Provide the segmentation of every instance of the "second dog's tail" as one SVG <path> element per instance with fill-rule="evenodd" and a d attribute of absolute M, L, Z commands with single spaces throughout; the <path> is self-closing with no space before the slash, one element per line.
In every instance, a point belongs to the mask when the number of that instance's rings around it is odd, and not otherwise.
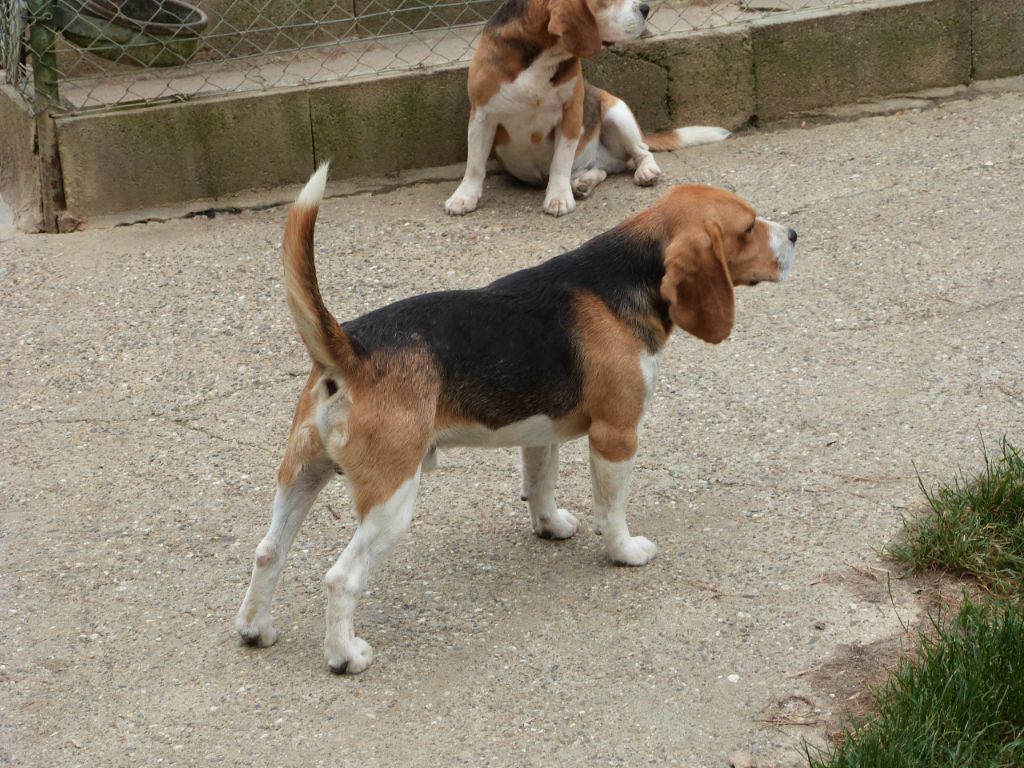
<path fill-rule="evenodd" d="M 314 259 L 314 230 L 320 202 L 324 194 L 329 165 L 323 162 L 312 176 L 289 211 L 283 238 L 282 255 L 285 277 L 286 300 L 301 338 L 312 358 L 327 370 L 335 371 L 343 376 L 352 372 L 356 363 L 356 356 L 350 340 L 324 304 L 319 289 Z"/>
<path fill-rule="evenodd" d="M 668 151 L 720 141 L 730 136 L 731 132 L 723 128 L 708 126 L 689 126 L 645 135 L 643 139 L 651 151 Z"/>

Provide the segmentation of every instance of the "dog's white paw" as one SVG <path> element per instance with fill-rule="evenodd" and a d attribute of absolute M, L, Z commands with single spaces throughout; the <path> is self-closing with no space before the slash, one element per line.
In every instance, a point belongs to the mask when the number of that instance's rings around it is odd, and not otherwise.
<path fill-rule="evenodd" d="M 325 654 L 330 670 L 336 674 L 359 674 L 369 667 L 373 658 L 373 651 L 371 646 L 359 637 L 353 637 L 350 642 L 346 644 L 329 642 L 325 650 Z"/>
<path fill-rule="evenodd" d="M 645 565 L 652 560 L 658 550 L 655 544 L 643 536 L 634 536 L 615 545 L 608 545 L 608 554 L 613 563 L 618 565 L 639 566 Z"/>
<path fill-rule="evenodd" d="M 578 200 L 582 200 L 588 198 L 591 194 L 595 186 L 593 182 L 589 179 L 581 179 L 573 182 L 572 187 L 574 198 Z"/>
<path fill-rule="evenodd" d="M 445 210 L 450 215 L 463 215 L 474 211 L 477 207 L 480 198 L 479 194 L 466 193 L 460 189 L 455 192 L 445 203 Z"/>
<path fill-rule="evenodd" d="M 553 515 L 549 517 L 542 517 L 534 522 L 534 529 L 537 536 L 548 539 L 566 539 L 572 537 L 578 529 L 579 524 L 577 518 L 565 509 L 556 509 Z"/>
<path fill-rule="evenodd" d="M 660 168 L 653 159 L 647 159 L 638 166 L 634 175 L 634 180 L 637 185 L 642 186 L 650 186 L 656 183 L 660 177 L 662 172 Z"/>
<path fill-rule="evenodd" d="M 606 172 L 600 169 L 592 169 L 582 174 L 572 182 L 572 191 L 576 199 L 585 199 L 589 197 L 598 184 L 600 184 L 607 176 Z"/>
<path fill-rule="evenodd" d="M 276 643 L 278 635 L 269 616 L 265 617 L 259 617 L 251 621 L 246 620 L 241 612 L 235 619 L 235 628 L 244 644 L 257 647 L 269 647 Z"/>
<path fill-rule="evenodd" d="M 556 217 L 567 215 L 575 210 L 576 204 L 570 189 L 569 194 L 548 194 L 545 199 L 543 208 L 546 213 Z"/>

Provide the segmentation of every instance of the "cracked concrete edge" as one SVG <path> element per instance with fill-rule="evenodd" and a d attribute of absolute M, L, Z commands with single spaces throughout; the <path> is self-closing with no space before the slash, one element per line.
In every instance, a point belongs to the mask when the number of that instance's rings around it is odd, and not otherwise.
<path fill-rule="evenodd" d="M 89 221 L 89 228 L 105 228 L 197 217 L 213 218 L 222 215 L 233 215 L 287 205 L 294 201 L 307 180 L 304 174 L 297 180 L 269 189 L 246 190 L 236 193 L 151 207 L 147 209 L 98 215 Z M 463 164 L 451 164 L 444 166 L 402 171 L 384 176 L 369 176 L 329 180 L 324 197 L 328 199 L 380 194 L 399 188 L 425 183 L 456 182 L 462 177 Z"/>
<path fill-rule="evenodd" d="M 412 170 L 464 161 L 467 108 L 465 65 L 372 80 L 225 97 L 60 118 L 56 121 L 69 215 L 90 226 L 273 205 L 291 199 L 280 188 L 302 183 L 319 159 L 332 158 L 334 180 L 367 177 L 355 185 L 365 192 L 405 183 Z M 606 51 L 584 64 L 589 81 L 625 98 L 646 130 L 695 123 L 716 124 L 732 129 L 789 119 L 793 115 L 934 87 L 964 85 L 976 77 L 1024 74 L 1024 4 L 1016 0 L 881 0 L 839 12 L 803 12 L 699 33 L 664 35 Z M 9 195 L 6 180 L 0 194 Z"/>

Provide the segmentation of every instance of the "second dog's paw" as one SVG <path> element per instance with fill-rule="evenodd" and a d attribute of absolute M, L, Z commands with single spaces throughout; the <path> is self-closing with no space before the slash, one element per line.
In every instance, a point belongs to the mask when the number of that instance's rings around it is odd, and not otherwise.
<path fill-rule="evenodd" d="M 594 188 L 594 185 L 588 181 L 582 182 L 574 182 L 572 187 L 575 200 L 581 200 L 587 199 L 591 194 Z"/>
<path fill-rule="evenodd" d="M 565 509 L 556 509 L 554 514 L 549 517 L 540 519 L 534 522 L 534 529 L 537 536 L 548 539 L 568 539 L 576 533 L 579 525 L 577 518 Z"/>
<path fill-rule="evenodd" d="M 352 675 L 361 673 L 372 663 L 373 655 L 372 647 L 359 637 L 353 637 L 349 643 L 344 645 L 339 643 L 333 649 L 330 642 L 325 651 L 328 666 L 334 674 L 348 674 Z"/>
<path fill-rule="evenodd" d="M 656 183 L 662 173 L 660 167 L 651 159 L 640 164 L 635 171 L 634 178 L 635 183 L 640 186 L 650 186 Z"/>
<path fill-rule="evenodd" d="M 600 183 L 608 176 L 603 170 L 593 169 L 580 176 L 572 182 L 572 190 L 575 198 L 580 200 L 588 198 L 599 183 Z"/>
<path fill-rule="evenodd" d="M 567 215 L 575 210 L 576 204 L 571 192 L 567 194 L 551 194 L 546 197 L 543 208 L 546 213 L 556 217 Z"/>
<path fill-rule="evenodd" d="M 657 551 L 656 545 L 645 537 L 635 536 L 613 546 L 608 546 L 608 554 L 613 563 L 618 565 L 637 566 L 643 566 L 652 560 Z"/>
<path fill-rule="evenodd" d="M 481 195 L 468 194 L 458 190 L 445 202 L 445 210 L 450 215 L 463 215 L 471 212 L 476 209 Z"/>

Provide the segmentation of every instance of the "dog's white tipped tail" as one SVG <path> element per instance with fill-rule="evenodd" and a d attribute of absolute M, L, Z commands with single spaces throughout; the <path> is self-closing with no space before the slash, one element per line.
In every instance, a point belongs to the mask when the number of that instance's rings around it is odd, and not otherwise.
<path fill-rule="evenodd" d="M 644 136 L 644 141 L 652 151 L 668 151 L 720 141 L 731 135 L 730 131 L 719 127 L 707 126 L 689 126 L 647 135 Z"/>
<path fill-rule="evenodd" d="M 312 358 L 326 369 L 337 371 L 344 376 L 352 370 L 356 360 L 350 340 L 326 307 L 319 291 L 314 258 L 314 231 L 320 202 L 324 194 L 329 164 L 323 163 L 310 179 L 289 211 L 282 242 L 286 300 L 299 333 Z"/>
<path fill-rule="evenodd" d="M 690 126 L 676 129 L 685 147 L 694 146 L 722 141 L 731 135 L 731 132 L 723 128 L 711 126 Z"/>
<path fill-rule="evenodd" d="M 294 204 L 305 207 L 318 207 L 324 195 L 329 169 L 330 161 L 325 161 L 320 164 L 317 169 L 308 181 Z"/>

